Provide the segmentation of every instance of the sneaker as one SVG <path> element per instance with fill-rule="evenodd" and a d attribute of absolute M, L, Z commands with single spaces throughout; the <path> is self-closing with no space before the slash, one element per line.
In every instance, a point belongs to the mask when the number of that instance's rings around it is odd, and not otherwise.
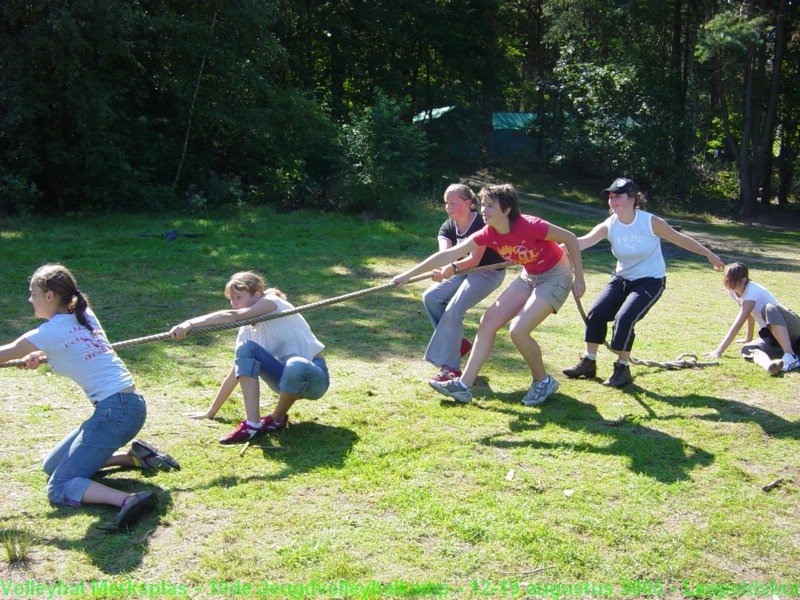
<path fill-rule="evenodd" d="M 272 431 L 284 428 L 288 424 L 289 420 L 287 415 L 282 422 L 276 422 L 271 415 L 261 418 L 261 431 Z"/>
<path fill-rule="evenodd" d="M 436 391 L 444 395 L 452 398 L 462 403 L 467 404 L 471 402 L 472 398 L 472 387 L 463 387 L 459 379 L 453 379 L 443 382 L 435 381 L 431 380 L 429 383 Z"/>
<path fill-rule="evenodd" d="M 150 491 L 136 493 L 127 497 L 120 509 L 116 517 L 115 522 L 116 527 L 119 528 L 130 526 L 144 514 L 148 510 L 157 504 L 158 499 L 154 492 Z"/>
<path fill-rule="evenodd" d="M 460 350 L 460 354 L 462 358 L 469 353 L 472 347 L 472 342 L 464 336 L 461 341 Z"/>
<path fill-rule="evenodd" d="M 596 377 L 596 360 L 583 356 L 575 366 L 561 370 L 563 374 L 570 378 L 579 378 L 581 377 L 592 378 Z"/>
<path fill-rule="evenodd" d="M 782 360 L 783 364 L 782 368 L 784 372 L 788 372 L 800 368 L 800 360 L 796 355 L 788 353 L 784 355 Z"/>
<path fill-rule="evenodd" d="M 247 424 L 246 420 L 242 420 L 232 432 L 219 439 L 219 444 L 230 444 L 243 443 L 263 433 L 263 428 L 254 428 Z"/>
<path fill-rule="evenodd" d="M 460 378 L 462 372 L 456 369 L 452 369 L 446 366 L 442 366 L 438 372 L 430 381 L 443 382 L 451 380 Z"/>
<path fill-rule="evenodd" d="M 144 468 L 158 468 L 164 470 L 180 470 L 181 468 L 178 462 L 173 458 L 141 440 L 136 439 L 132 442 L 129 454 L 133 459 L 137 467 Z"/>
<path fill-rule="evenodd" d="M 620 388 L 628 384 L 632 383 L 632 377 L 630 371 L 629 365 L 622 365 L 617 360 L 614 364 L 614 371 L 610 378 L 604 382 L 605 386 Z"/>
<path fill-rule="evenodd" d="M 768 365 L 766 369 L 770 375 L 776 375 L 783 371 L 783 367 L 784 365 L 783 360 L 780 359 L 776 360 L 772 360 Z"/>
<path fill-rule="evenodd" d="M 548 396 L 555 392 L 559 388 L 559 384 L 555 379 L 548 375 L 546 379 L 542 381 L 534 381 L 526 395 L 522 398 L 521 402 L 527 406 L 535 406 L 544 402 Z"/>

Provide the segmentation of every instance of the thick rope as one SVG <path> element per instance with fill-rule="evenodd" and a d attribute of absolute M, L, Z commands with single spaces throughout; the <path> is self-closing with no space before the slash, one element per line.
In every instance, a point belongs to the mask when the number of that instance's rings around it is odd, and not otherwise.
<path fill-rule="evenodd" d="M 698 362 L 698 358 L 695 354 L 689 353 L 682 353 L 675 360 L 664 362 L 640 359 L 630 356 L 629 361 L 634 364 L 651 367 L 655 367 L 672 370 L 687 368 L 700 368 L 719 365 L 719 361 L 707 362 Z M 581 303 L 580 299 L 573 294 L 578 310 L 584 323 L 587 324 L 587 317 Z M 611 351 L 610 345 L 604 341 L 604 346 Z"/>
<path fill-rule="evenodd" d="M 395 284 L 391 282 L 347 294 L 318 301 L 283 311 L 271 313 L 257 317 L 222 324 L 193 328 L 188 331 L 186 335 L 196 335 L 240 327 L 283 317 L 342 302 L 385 290 L 395 288 Z M 169 332 L 163 332 L 151 335 L 114 343 L 110 346 L 116 350 L 162 340 L 170 337 Z M 512 266 L 514 262 L 504 262 L 495 264 L 481 266 L 459 271 L 460 276 Z M 0 364 L 0 368 L 15 367 L 23 366 L 26 362 L 22 359 L 16 359 Z M 431 271 L 410 278 L 407 283 L 414 283 L 431 277 Z M 46 357 L 39 362 L 46 363 Z"/>

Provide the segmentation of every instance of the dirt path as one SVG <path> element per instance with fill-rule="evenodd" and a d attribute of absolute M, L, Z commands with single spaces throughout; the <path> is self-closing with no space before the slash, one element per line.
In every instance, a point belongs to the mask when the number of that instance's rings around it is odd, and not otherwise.
<path fill-rule="evenodd" d="M 669 219 L 669 223 L 713 250 L 726 262 L 741 261 L 747 264 L 760 264 L 800 271 L 800 247 L 789 246 L 781 248 L 731 236 L 727 236 L 698 231 L 692 228 L 699 223 L 688 220 L 678 219 Z M 551 210 L 582 217 L 595 217 L 598 223 L 608 216 L 608 211 L 595 207 L 575 204 L 564 200 L 523 191 L 519 191 L 521 205 L 544 207 Z M 663 244 L 664 256 L 688 255 L 689 253 L 671 244 Z M 758 225 L 765 230 L 780 231 L 779 227 Z"/>

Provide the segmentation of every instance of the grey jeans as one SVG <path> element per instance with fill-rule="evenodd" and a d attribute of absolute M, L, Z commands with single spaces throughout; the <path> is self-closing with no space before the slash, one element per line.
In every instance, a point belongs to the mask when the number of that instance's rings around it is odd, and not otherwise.
<path fill-rule="evenodd" d="M 458 369 L 461 362 L 460 347 L 464 332 L 463 319 L 466 311 L 488 296 L 502 284 L 505 276 L 505 269 L 495 269 L 467 275 L 458 275 L 434 284 L 423 293 L 423 302 L 427 313 L 434 327 L 434 332 L 429 342 L 424 359 L 438 367 L 445 366 Z"/>

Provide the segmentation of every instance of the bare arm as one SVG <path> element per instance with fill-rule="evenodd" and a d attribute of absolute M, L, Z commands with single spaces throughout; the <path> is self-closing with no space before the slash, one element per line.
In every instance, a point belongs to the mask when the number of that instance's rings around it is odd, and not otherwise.
<path fill-rule="evenodd" d="M 724 264 L 718 256 L 710 250 L 689 236 L 675 230 L 665 221 L 659 217 L 653 216 L 652 221 L 653 232 L 660 237 L 686 250 L 705 257 L 711 263 L 715 270 L 724 269 Z"/>
<path fill-rule="evenodd" d="M 578 239 L 572 232 L 549 223 L 549 228 L 548 233 L 545 239 L 559 243 L 564 244 L 574 267 L 575 275 L 573 286 L 573 292 L 576 298 L 580 298 L 584 293 L 586 288 L 583 271 L 582 262 L 582 258 Z"/>
<path fill-rule="evenodd" d="M 747 324 L 747 330 L 745 338 L 738 340 L 737 339 L 737 343 L 747 343 L 753 340 L 755 331 L 755 319 L 752 314 L 748 317 Z"/>
<path fill-rule="evenodd" d="M 195 327 L 201 327 L 227 323 L 254 318 L 273 312 L 277 309 L 277 305 L 273 302 L 265 298 L 262 298 L 249 307 L 240 309 L 233 309 L 218 311 L 189 319 L 175 326 L 169 331 L 169 335 L 175 339 L 181 339 L 185 338 L 190 330 Z"/>
<path fill-rule="evenodd" d="M 221 384 L 219 389 L 211 405 L 205 413 L 196 412 L 187 414 L 188 417 L 199 419 L 206 418 L 210 419 L 214 418 L 222 406 L 227 400 L 238 384 L 234 368 L 233 367 Z"/>
<path fill-rule="evenodd" d="M 462 243 L 431 255 L 427 258 L 410 269 L 394 277 L 392 281 L 397 288 L 401 287 L 406 284 L 411 277 L 449 264 L 470 253 L 478 247 L 471 236 Z"/>
<path fill-rule="evenodd" d="M 13 342 L 0 347 L 0 363 L 4 363 L 16 359 L 26 358 L 31 354 L 33 359 L 43 356 L 43 353 L 33 344 L 25 338 L 20 337 Z M 26 365 L 24 368 L 34 368 L 38 367 L 38 359 L 34 367 Z"/>
<path fill-rule="evenodd" d="M 604 222 L 597 225 L 587 234 L 578 238 L 579 247 L 581 251 L 593 246 L 602 240 L 607 238 L 608 234 L 608 229 L 607 224 Z"/>
<path fill-rule="evenodd" d="M 742 304 L 736 318 L 723 339 L 714 351 L 706 353 L 705 356 L 709 358 L 719 358 L 729 346 L 745 323 L 751 318 L 752 311 L 755 306 L 755 302 L 751 300 L 745 300 Z"/>

